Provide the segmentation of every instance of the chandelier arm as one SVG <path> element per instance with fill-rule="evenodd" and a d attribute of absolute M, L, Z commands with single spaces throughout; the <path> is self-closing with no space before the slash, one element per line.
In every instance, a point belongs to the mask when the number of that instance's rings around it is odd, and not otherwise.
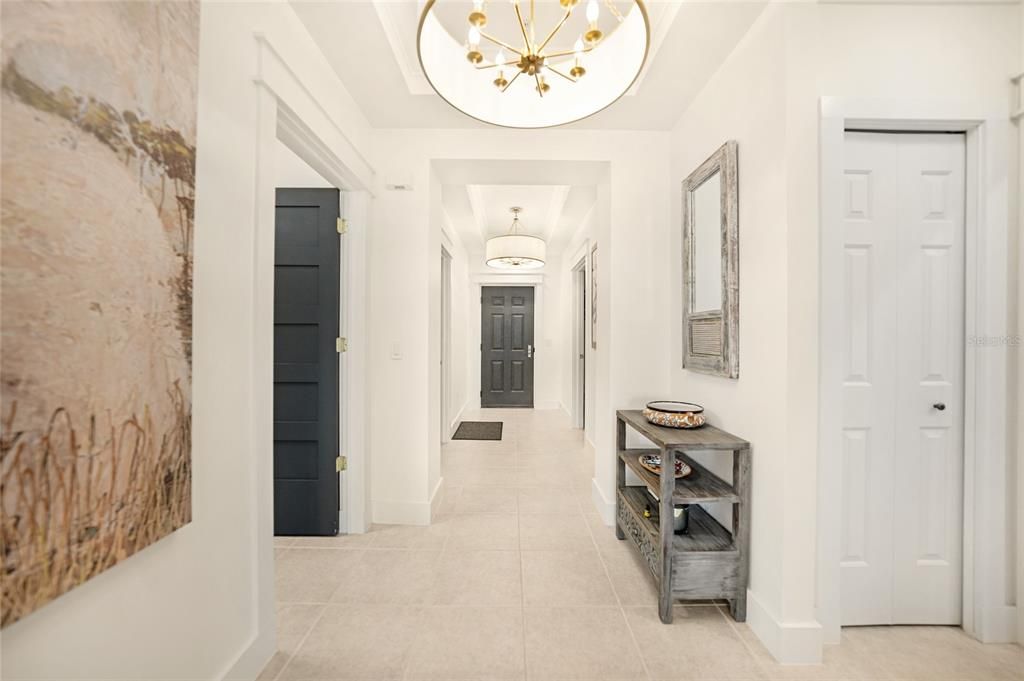
<path fill-rule="evenodd" d="M 574 78 L 554 68 L 547 64 L 544 66 L 550 71 L 573 83 L 578 82 Z"/>
<path fill-rule="evenodd" d="M 535 29 L 536 23 L 535 8 L 535 4 L 536 0 L 530 0 L 530 42 L 532 46 L 535 42 Z"/>
<path fill-rule="evenodd" d="M 544 55 L 545 60 L 566 56 L 574 54 L 578 51 L 571 49 Z M 582 51 L 582 53 L 587 53 L 593 51 L 594 47 L 585 47 Z"/>
<path fill-rule="evenodd" d="M 525 25 L 518 2 L 514 4 L 516 15 L 526 48 L 527 53 L 532 55 L 532 46 L 527 33 Z"/>
<path fill-rule="evenodd" d="M 502 93 L 506 91 L 523 72 L 518 70 L 511 80 L 501 90 Z"/>
<path fill-rule="evenodd" d="M 542 100 L 543 98 L 543 87 L 542 89 L 540 78 L 538 74 L 534 74 L 535 82 L 536 80 L 537 90 L 539 95 Z"/>
<path fill-rule="evenodd" d="M 496 38 L 485 32 L 480 31 L 480 35 L 484 38 L 493 43 L 511 51 L 521 56 L 524 56 L 523 52 L 519 49 L 512 46 Z M 515 63 L 519 60 L 515 60 L 506 63 L 510 64 Z"/>
<path fill-rule="evenodd" d="M 540 53 L 558 32 L 562 27 L 571 15 L 572 10 L 571 7 L 566 10 L 563 16 L 541 44 L 537 47 L 537 52 Z"/>
<path fill-rule="evenodd" d="M 611 0 L 604 0 L 604 3 L 609 10 L 611 14 L 616 17 L 617 21 L 620 23 L 624 21 L 624 17 L 618 9 Z"/>
<path fill-rule="evenodd" d="M 475 70 L 483 70 L 514 65 L 518 64 L 520 60 L 511 60 L 506 62 L 490 64 L 481 66 L 475 66 Z"/>

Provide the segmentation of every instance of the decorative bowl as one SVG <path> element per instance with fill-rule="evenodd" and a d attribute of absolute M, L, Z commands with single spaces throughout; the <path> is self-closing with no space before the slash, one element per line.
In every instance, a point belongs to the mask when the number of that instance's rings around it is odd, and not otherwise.
<path fill-rule="evenodd" d="M 687 429 L 697 428 L 704 425 L 706 421 L 702 406 L 692 403 L 676 401 L 663 401 L 649 402 L 643 411 L 643 415 L 650 423 L 661 426 L 674 428 Z"/>
<path fill-rule="evenodd" d="M 638 460 L 641 466 L 655 474 L 660 476 L 661 470 L 661 458 L 660 454 L 646 454 L 638 456 Z M 692 468 L 685 462 L 677 458 L 675 460 L 675 468 L 674 477 L 678 479 L 688 476 L 692 473 Z"/>

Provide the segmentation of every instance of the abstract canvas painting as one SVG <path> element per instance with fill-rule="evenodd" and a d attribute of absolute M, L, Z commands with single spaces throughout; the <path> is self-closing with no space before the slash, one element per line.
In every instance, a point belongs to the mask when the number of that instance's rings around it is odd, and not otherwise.
<path fill-rule="evenodd" d="M 192 291 L 199 20 L 199 2 L 3 2 L 2 25 L 0 264 L 0 546 L 3 627 L 14 622 L 191 521 L 191 451 Z"/>

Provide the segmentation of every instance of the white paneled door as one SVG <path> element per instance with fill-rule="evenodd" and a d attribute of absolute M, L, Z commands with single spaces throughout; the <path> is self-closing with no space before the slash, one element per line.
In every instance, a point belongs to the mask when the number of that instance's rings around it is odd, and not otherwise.
<path fill-rule="evenodd" d="M 845 133 L 843 203 L 844 291 L 843 366 L 843 397 L 841 602 L 843 625 L 902 624 L 960 624 L 962 595 L 964 327 L 964 241 L 965 141 L 962 134 Z"/>

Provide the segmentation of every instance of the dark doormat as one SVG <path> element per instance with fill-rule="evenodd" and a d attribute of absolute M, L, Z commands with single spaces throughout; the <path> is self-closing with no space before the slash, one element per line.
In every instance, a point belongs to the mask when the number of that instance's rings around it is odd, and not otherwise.
<path fill-rule="evenodd" d="M 486 422 L 464 421 L 461 422 L 452 439 L 457 440 L 501 440 L 502 436 L 503 422 Z"/>

